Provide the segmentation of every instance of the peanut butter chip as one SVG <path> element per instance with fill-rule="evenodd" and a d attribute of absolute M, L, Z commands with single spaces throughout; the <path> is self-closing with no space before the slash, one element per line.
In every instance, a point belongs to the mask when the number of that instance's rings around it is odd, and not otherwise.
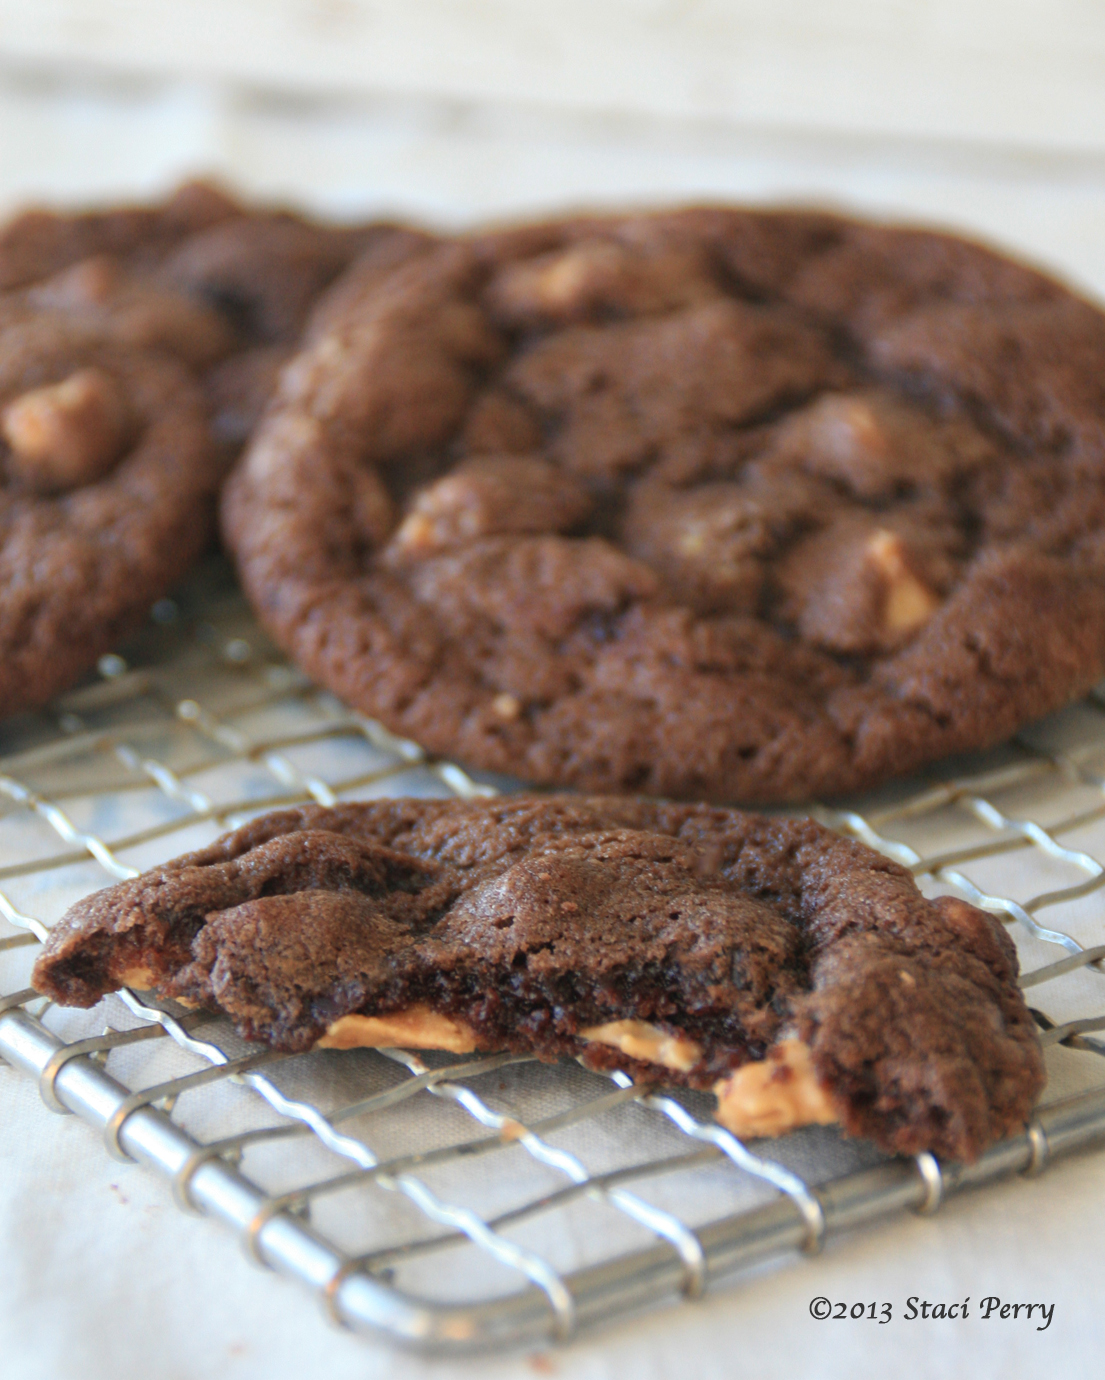
<path fill-rule="evenodd" d="M 9 403 L 0 414 L 0 431 L 11 450 L 6 464 L 10 478 L 37 493 L 46 495 L 66 492 L 104 477 L 119 459 L 130 427 L 126 404 L 116 381 L 102 369 L 91 367 L 76 372 L 63 381 L 24 393 Z"/>
<path fill-rule="evenodd" d="M 423 514 L 417 511 L 407 515 L 395 533 L 394 544 L 406 553 L 415 554 L 435 549 L 437 545 L 435 526 L 433 522 Z"/>
<path fill-rule="evenodd" d="M 541 304 L 552 309 L 563 308 L 571 304 L 587 287 L 593 278 L 600 275 L 616 273 L 620 265 L 620 256 L 614 247 L 600 244 L 579 247 L 559 256 L 535 275 L 536 298 Z"/>
<path fill-rule="evenodd" d="M 860 447 L 872 452 L 885 452 L 887 447 L 886 438 L 870 405 L 860 399 L 848 398 L 843 400 L 836 418 L 836 432 L 830 437 L 840 451 L 850 451 Z"/>
<path fill-rule="evenodd" d="M 585 489 L 576 479 L 536 456 L 476 456 L 420 491 L 390 543 L 390 556 L 402 563 L 451 548 L 458 548 L 479 539 L 510 533 L 550 533 L 570 529 L 588 514 L 592 500 Z"/>
<path fill-rule="evenodd" d="M 501 294 L 507 304 L 515 310 L 524 308 L 535 309 L 556 315 L 567 312 L 598 285 L 617 276 L 624 256 L 611 244 L 593 243 L 580 245 L 566 251 L 540 257 L 534 261 L 517 265 L 503 275 Z"/>
<path fill-rule="evenodd" d="M 495 714 L 504 719 L 510 721 L 518 719 L 522 710 L 522 703 L 514 696 L 507 693 L 502 693 L 495 696 L 492 702 L 492 708 Z"/>
<path fill-rule="evenodd" d="M 868 559 L 885 584 L 882 621 L 886 635 L 895 639 L 910 635 L 924 625 L 940 605 L 940 598 L 913 574 L 906 562 L 902 539 L 896 534 L 881 528 L 872 536 L 867 548 Z"/>

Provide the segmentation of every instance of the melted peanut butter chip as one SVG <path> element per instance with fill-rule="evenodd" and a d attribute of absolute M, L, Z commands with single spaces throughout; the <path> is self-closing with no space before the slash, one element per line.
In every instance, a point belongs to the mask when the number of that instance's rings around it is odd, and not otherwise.
<path fill-rule="evenodd" d="M 656 1026 L 640 1020 L 624 1019 L 580 1030 L 579 1035 L 584 1040 L 611 1046 L 630 1057 L 686 1073 L 703 1057 L 700 1045 L 684 1037 L 672 1035 Z"/>
<path fill-rule="evenodd" d="M 813 1124 L 830 1124 L 840 1119 L 829 1095 L 816 1078 L 809 1047 L 799 1039 L 785 1039 L 768 1052 L 766 1059 L 744 1065 L 713 1088 L 718 1099 L 717 1120 L 735 1135 L 749 1138 L 780 1135 L 802 1125 Z"/>
<path fill-rule="evenodd" d="M 14 399 L 0 413 L 0 432 L 11 450 L 6 462 L 10 477 L 33 492 L 45 495 L 62 493 L 102 479 L 116 464 L 127 440 L 131 425 L 125 401 L 116 380 L 102 369 L 92 367 L 78 370 L 63 381 L 29 391 Z"/>
<path fill-rule="evenodd" d="M 157 984 L 157 974 L 150 966 L 143 964 L 135 964 L 118 973 L 116 977 L 120 985 L 142 991 L 151 990 Z"/>
<path fill-rule="evenodd" d="M 359 1047 L 376 1048 L 398 1047 L 403 1048 L 436 1049 L 459 1054 L 473 1052 L 477 1047 L 475 1035 L 467 1026 L 420 1003 L 383 1016 L 371 1017 L 355 1014 L 343 1016 L 329 1026 L 325 1035 L 317 1041 L 315 1048 L 351 1049 Z"/>

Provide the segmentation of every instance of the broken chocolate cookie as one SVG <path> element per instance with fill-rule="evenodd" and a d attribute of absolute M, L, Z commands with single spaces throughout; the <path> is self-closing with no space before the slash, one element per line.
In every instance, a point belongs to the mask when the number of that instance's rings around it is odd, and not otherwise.
<path fill-rule="evenodd" d="M 284 1050 L 392 1045 L 454 1051 L 510 1050 L 549 1059 L 573 1055 L 597 1070 L 625 1070 L 637 1080 L 715 1090 L 720 1121 L 741 1136 L 773 1134 L 810 1122 L 835 1121 L 891 1150 L 973 1159 L 991 1142 L 1023 1126 L 1045 1079 L 1033 1023 L 1017 986 L 1016 952 L 998 920 L 956 899 L 925 900 L 904 868 L 811 822 L 626 798 L 518 797 L 479 801 L 394 800 L 290 810 L 264 816 L 201 850 L 87 898 L 57 925 L 35 967 L 34 986 L 64 1004 L 87 1005 L 125 984 L 228 1015 L 244 1036 Z"/>

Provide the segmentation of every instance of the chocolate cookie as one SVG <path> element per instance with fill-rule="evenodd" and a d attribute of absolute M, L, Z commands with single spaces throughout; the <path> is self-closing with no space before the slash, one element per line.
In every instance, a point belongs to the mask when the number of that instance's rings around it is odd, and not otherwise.
<path fill-rule="evenodd" d="M 1049 279 L 961 239 L 810 214 L 701 209 L 678 213 L 574 220 L 457 240 L 418 254 L 367 291 L 321 307 L 323 323 L 293 365 L 224 500 L 224 529 L 259 617 L 301 666 L 352 704 L 435 751 L 533 781 L 721 800 L 769 801 L 856 790 L 949 753 L 989 745 L 1082 692 L 1105 672 L 1105 317 Z"/>
<path fill-rule="evenodd" d="M 26 212 L 0 231 L 0 287 L 10 290 L 0 301 L 0 318 L 41 308 L 70 315 L 87 324 L 116 333 L 126 344 L 166 350 L 206 375 L 217 439 L 240 446 L 259 414 L 320 293 L 360 255 L 385 263 L 424 237 L 387 222 L 348 226 L 330 225 L 289 212 L 247 206 L 207 183 L 190 183 L 159 205 L 79 213 Z"/>
<path fill-rule="evenodd" d="M 209 440 L 206 413 L 198 387 L 184 366 L 166 356 L 135 349 L 60 315 L 39 311 L 23 319 L 0 322 L 0 715 L 41 704 L 71 684 L 138 623 L 154 601 L 172 587 L 207 543 L 213 526 L 215 496 L 222 471 Z"/>
<path fill-rule="evenodd" d="M 184 184 L 160 204 L 123 206 L 82 212 L 58 211 L 42 208 L 26 209 L 0 228 L 0 292 L 31 285 L 86 259 L 101 255 L 141 257 L 154 261 L 184 239 L 244 213 L 239 203 L 213 184 L 197 181 Z"/>
<path fill-rule="evenodd" d="M 140 288 L 168 296 L 174 288 L 187 300 L 212 307 L 240 346 L 295 342 L 316 297 L 352 260 L 395 227 L 378 224 L 345 227 L 325 224 L 285 211 L 249 207 L 210 183 L 186 183 L 161 204 L 86 212 L 24 211 L 0 231 L 0 290 L 26 289 L 55 280 L 48 292 L 49 305 L 107 315 L 127 315 Z M 80 270 L 68 279 L 65 270 Z"/>
<path fill-rule="evenodd" d="M 228 1014 L 243 1035 L 285 1050 L 382 1045 L 578 1056 L 594 1069 L 623 1069 L 638 1079 L 716 1090 L 719 1120 L 741 1135 L 773 1134 L 810 1121 L 835 1121 L 891 1150 L 973 1159 L 989 1142 L 1022 1126 L 1045 1080 L 1033 1023 L 1017 986 L 1016 950 L 996 919 L 953 898 L 925 901 L 904 868 L 807 820 L 774 819 L 701 806 L 566 796 L 469 801 L 395 800 L 283 811 L 260 818 L 208 847 L 85 899 L 56 927 L 34 969 L 34 986 L 64 1004 L 91 1005 L 106 992 L 127 984 Z"/>

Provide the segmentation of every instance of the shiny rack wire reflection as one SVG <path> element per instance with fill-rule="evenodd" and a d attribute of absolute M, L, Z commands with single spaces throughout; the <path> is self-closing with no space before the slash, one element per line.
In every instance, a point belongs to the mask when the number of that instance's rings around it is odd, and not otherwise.
<path fill-rule="evenodd" d="M 843 808 L 817 807 L 818 817 L 906 864 L 925 888 L 951 890 L 1003 916 L 1020 946 L 1025 988 L 1042 989 L 1046 1010 L 1036 1009 L 1052 1080 L 1033 1125 L 965 1169 L 924 1156 L 892 1161 L 820 1127 L 748 1148 L 714 1123 L 705 1096 L 650 1094 L 567 1063 L 552 1068 L 512 1055 L 461 1059 L 391 1050 L 278 1055 L 244 1044 L 222 1020 L 151 1005 L 127 991 L 85 1014 L 50 1007 L 25 986 L 31 961 L 50 924 L 80 895 L 201 844 L 252 815 L 281 805 L 393 794 L 484 794 L 494 789 L 355 715 L 304 679 L 268 646 L 223 567 L 210 565 L 175 602 L 163 601 L 125 657 L 104 657 L 98 681 L 66 696 L 47 712 L 5 725 L 0 750 L 0 1056 L 38 1080 L 47 1107 L 80 1115 L 100 1132 L 111 1155 L 141 1162 L 168 1179 L 179 1206 L 217 1218 L 238 1232 L 250 1257 L 317 1290 L 334 1320 L 359 1331 L 428 1351 L 458 1351 L 568 1337 L 579 1327 L 666 1296 L 698 1295 L 716 1278 L 789 1250 L 817 1251 L 831 1232 L 904 1209 L 933 1213 L 950 1192 L 1013 1173 L 1038 1174 L 1052 1157 L 1105 1140 L 1105 1061 L 1105 972 L 1105 697 L 1094 695 L 995 753 Z"/>

